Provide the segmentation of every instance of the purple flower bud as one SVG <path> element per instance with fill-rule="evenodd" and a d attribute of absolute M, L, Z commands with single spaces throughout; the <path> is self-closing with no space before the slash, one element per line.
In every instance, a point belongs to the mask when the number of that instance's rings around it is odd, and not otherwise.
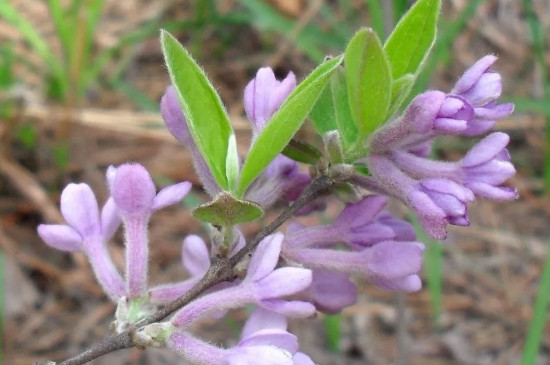
<path fill-rule="evenodd" d="M 468 101 L 474 108 L 474 117 L 467 128 L 462 134 L 466 136 L 475 136 L 483 134 L 492 129 L 498 119 L 504 118 L 508 116 L 513 112 L 514 106 L 512 103 L 507 103 L 498 105 L 497 101 L 501 94 L 502 90 L 502 82 L 500 74 L 493 71 L 489 68 L 496 62 L 497 57 L 493 55 L 489 55 L 484 57 L 471 66 L 457 82 L 451 93 L 459 96 Z"/>
<path fill-rule="evenodd" d="M 150 175 L 144 167 L 138 164 L 124 164 L 117 168 L 116 176 L 113 182 L 112 192 L 113 198 L 118 208 L 124 216 L 134 215 L 143 216 L 148 216 L 151 212 L 155 195 L 155 187 Z"/>
<path fill-rule="evenodd" d="M 296 82 L 294 74 L 291 71 L 284 80 L 280 81 L 276 80 L 275 76 L 271 68 L 268 67 L 259 69 L 255 78 L 249 82 L 245 89 L 244 96 L 244 104 L 246 113 L 248 117 L 253 124 L 254 133 L 257 134 L 262 130 L 266 123 L 296 86 Z"/>
<path fill-rule="evenodd" d="M 198 176 L 208 194 L 213 197 L 217 195 L 221 190 L 217 184 L 204 158 L 198 148 L 192 137 L 188 127 L 187 122 L 180 106 L 176 90 L 173 86 L 169 86 L 162 98 L 160 105 L 163 118 L 167 127 L 174 137 L 181 143 L 188 148 L 192 155 L 194 166 Z"/>

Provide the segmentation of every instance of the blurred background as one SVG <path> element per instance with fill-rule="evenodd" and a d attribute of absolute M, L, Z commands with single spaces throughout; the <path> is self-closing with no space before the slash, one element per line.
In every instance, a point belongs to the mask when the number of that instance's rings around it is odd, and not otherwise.
<path fill-rule="evenodd" d="M 327 55 L 342 53 L 347 41 L 360 26 L 371 26 L 384 38 L 413 1 L 351 0 L 4 0 L 0 2 L 0 267 L 3 276 L 2 356 L 5 364 L 28 364 L 41 359 L 59 360 L 77 353 L 106 334 L 115 308 L 102 293 L 82 255 L 65 254 L 46 247 L 36 235 L 37 223 L 63 221 L 58 209 L 59 193 L 67 183 L 75 181 L 90 183 L 101 204 L 107 196 L 104 172 L 108 166 L 134 160 L 147 166 L 159 188 L 175 181 L 190 180 L 197 184 L 190 157 L 163 126 L 157 103 L 169 82 L 158 40 L 160 27 L 174 33 L 205 69 L 232 117 L 240 146 L 245 152 L 249 141 L 249 128 L 242 109 L 242 91 L 259 67 L 270 65 L 281 78 L 292 70 L 300 80 Z M 500 57 L 495 67 L 504 77 L 504 100 L 516 102 L 516 113 L 496 126 L 512 136 L 510 151 L 518 172 L 509 184 L 519 188 L 520 200 L 504 204 L 476 201 L 471 212 L 472 227 L 451 229 L 449 241 L 440 246 L 421 236 L 429 245 L 426 255 L 424 290 L 408 296 L 384 292 L 358 279 L 360 299 L 340 315 L 293 322 L 290 328 L 299 336 L 301 348 L 320 364 L 519 364 L 524 345 L 536 354 L 538 333 L 543 333 L 538 364 L 550 364 L 550 330 L 547 325 L 545 300 L 550 289 L 550 264 L 545 267 L 550 231 L 550 132 L 544 132 L 550 120 L 549 40 L 550 0 L 443 0 L 438 41 L 418 82 L 417 91 L 433 88 L 448 90 L 465 69 L 481 57 L 492 52 Z M 207 199 L 198 185 L 181 206 L 157 212 L 151 223 L 152 283 L 159 283 L 184 277 L 180 262 L 181 241 L 186 234 L 198 232 L 206 238 L 206 229 L 190 215 L 190 209 Z M 206 323 L 196 331 L 212 342 L 230 346 L 236 343 L 246 311 L 237 311 L 219 323 Z M 93 364 L 170 364 L 183 362 L 169 352 L 131 349 L 106 356 Z M 440 141 L 436 152 L 443 158 L 458 160 L 475 141 L 448 138 Z M 111 249 L 116 262 L 124 263 L 122 240 L 118 235 Z M 307 122 L 300 133 L 306 138 L 313 133 Z M 252 235 L 258 228 L 252 225 L 243 228 Z M 404 211 L 397 203 L 396 212 Z M 535 363 L 524 358 L 523 364 Z"/>

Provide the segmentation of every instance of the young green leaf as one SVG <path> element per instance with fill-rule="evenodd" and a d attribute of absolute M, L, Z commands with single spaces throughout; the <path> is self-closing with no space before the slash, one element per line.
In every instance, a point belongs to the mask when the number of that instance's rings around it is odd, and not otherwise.
<path fill-rule="evenodd" d="M 332 91 L 330 87 L 325 87 L 314 106 L 309 115 L 311 122 L 312 120 L 313 125 L 319 134 L 323 135 L 332 130 L 336 130 L 337 128 L 336 119 L 332 95 Z"/>
<path fill-rule="evenodd" d="M 385 120 L 390 102 L 392 81 L 389 65 L 379 39 L 375 32 L 369 28 L 359 30 L 350 41 L 346 49 L 345 56 L 346 84 L 347 82 L 348 97 L 352 115 L 357 125 L 358 133 L 357 142 L 361 142 Z"/>
<path fill-rule="evenodd" d="M 228 189 L 228 184 L 226 170 L 226 157 L 230 136 L 234 134 L 227 114 L 218 95 L 202 70 L 185 49 L 175 38 L 166 31 L 161 31 L 161 42 L 164 55 L 172 83 L 177 91 L 179 99 L 191 133 L 195 142 L 206 161 L 217 183 L 224 189 Z"/>
<path fill-rule="evenodd" d="M 358 130 L 351 111 L 350 106 L 345 70 L 340 68 L 332 75 L 330 86 L 334 111 L 334 116 L 343 144 L 344 149 L 346 149 L 354 143 L 357 138 Z"/>
<path fill-rule="evenodd" d="M 239 167 L 239 158 L 237 149 L 236 138 L 234 134 L 231 134 L 229 140 L 227 153 L 226 160 L 226 172 L 228 183 L 228 187 L 230 191 L 234 191 L 236 188 L 238 183 Z"/>
<path fill-rule="evenodd" d="M 437 21 L 440 9 L 441 0 L 418 0 L 398 23 L 386 42 L 384 48 L 391 65 L 393 79 L 397 79 L 408 73 L 417 75 L 430 50 L 435 42 L 436 36 Z"/>
<path fill-rule="evenodd" d="M 282 154 L 291 159 L 300 162 L 313 165 L 317 163 L 323 155 L 315 147 L 305 142 L 293 138 L 283 150 Z"/>
<path fill-rule="evenodd" d="M 393 82 L 391 92 L 391 102 L 389 110 L 387 115 L 391 116 L 397 111 L 401 105 L 406 99 L 413 87 L 415 80 L 415 76 L 411 74 L 406 74 L 401 77 Z"/>
<path fill-rule="evenodd" d="M 254 202 L 237 199 L 227 192 L 222 192 L 212 201 L 201 205 L 193 210 L 193 215 L 200 220 L 224 227 L 230 226 L 241 223 L 249 222 L 261 217 L 264 214 L 262 208 Z"/>
<path fill-rule="evenodd" d="M 251 147 L 250 151 L 241 171 L 239 190 L 240 197 L 250 184 L 285 147 L 300 127 L 330 79 L 332 74 L 342 62 L 342 56 L 338 56 L 323 63 L 314 70 L 289 96 L 268 122 L 266 126 L 260 133 Z"/>

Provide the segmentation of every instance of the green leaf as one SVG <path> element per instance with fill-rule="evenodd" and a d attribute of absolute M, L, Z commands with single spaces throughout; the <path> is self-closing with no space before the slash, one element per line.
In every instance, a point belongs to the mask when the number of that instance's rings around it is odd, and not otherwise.
<path fill-rule="evenodd" d="M 226 161 L 226 172 L 229 190 L 233 191 L 237 188 L 239 172 L 239 158 L 237 149 L 236 138 L 234 134 L 231 134 L 229 140 L 228 148 L 227 152 Z"/>
<path fill-rule="evenodd" d="M 344 150 L 353 144 L 357 138 L 358 132 L 357 127 L 351 112 L 345 70 L 340 68 L 332 75 L 330 87 L 334 112 L 334 116 L 343 144 Z"/>
<path fill-rule="evenodd" d="M 330 79 L 330 77 L 342 61 L 342 55 L 322 63 L 292 92 L 279 109 L 271 118 L 256 139 L 251 147 L 247 158 L 242 168 L 239 187 L 239 196 L 241 196 L 250 184 L 285 147 L 300 127 Z"/>
<path fill-rule="evenodd" d="M 338 129 L 336 122 L 336 120 L 333 100 L 332 97 L 332 91 L 330 87 L 326 87 L 321 94 L 318 99 L 310 113 L 309 116 L 312 123 L 319 134 L 323 135 L 332 130 Z"/>
<path fill-rule="evenodd" d="M 307 164 L 315 165 L 319 161 L 322 156 L 321 152 L 319 151 L 313 146 L 307 143 L 293 138 L 285 147 L 282 152 L 282 154 L 291 159 L 300 162 Z"/>
<path fill-rule="evenodd" d="M 393 79 L 397 79 L 408 73 L 417 75 L 430 50 L 435 42 L 436 36 L 437 21 L 440 9 L 440 0 L 418 0 L 404 16 L 403 16 L 386 42 L 384 48 L 391 66 Z"/>
<path fill-rule="evenodd" d="M 233 132 L 228 116 L 218 95 L 202 70 L 185 49 L 173 36 L 163 30 L 161 34 L 161 42 L 164 55 L 172 83 L 177 91 L 179 99 L 191 133 L 195 142 L 206 161 L 218 185 L 224 189 L 228 190 L 228 184 L 226 172 L 226 156 L 228 149 L 229 140 Z"/>
<path fill-rule="evenodd" d="M 237 199 L 227 192 L 222 192 L 212 201 L 202 205 L 193 210 L 193 215 L 200 220 L 219 226 L 226 227 L 241 223 L 249 222 L 261 217 L 264 214 L 262 208 L 254 202 Z"/>
<path fill-rule="evenodd" d="M 359 30 L 350 41 L 345 51 L 345 65 L 348 96 L 351 112 L 358 128 L 358 137 L 357 142 L 361 143 L 366 137 L 371 132 L 384 122 L 387 114 L 390 101 L 392 80 L 389 65 L 379 39 L 375 32 L 369 28 Z"/>
<path fill-rule="evenodd" d="M 389 110 L 388 115 L 391 116 L 397 111 L 402 104 L 407 98 L 411 91 L 415 81 L 416 77 L 411 74 L 406 74 L 401 77 L 392 83 L 391 94 L 391 102 Z"/>

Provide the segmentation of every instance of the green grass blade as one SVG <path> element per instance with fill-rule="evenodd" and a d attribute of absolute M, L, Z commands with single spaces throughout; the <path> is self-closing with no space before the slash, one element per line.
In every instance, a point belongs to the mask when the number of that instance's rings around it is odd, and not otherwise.
<path fill-rule="evenodd" d="M 533 312 L 522 354 L 521 365 L 532 365 L 536 363 L 536 359 L 539 351 L 546 322 L 547 317 L 548 305 L 550 294 L 550 241 L 549 239 L 548 251 L 540 281 L 538 294 L 534 305 Z"/>
<path fill-rule="evenodd" d="M 72 29 L 68 26 L 67 19 L 67 15 L 64 10 L 59 0 L 48 0 L 48 5 L 49 9 L 55 28 L 63 49 L 65 53 L 69 52 L 70 46 L 72 42 L 71 39 Z"/>
<path fill-rule="evenodd" d="M 81 47 L 75 47 L 74 49 L 81 48 L 81 55 L 79 55 L 80 63 L 79 68 L 78 93 L 82 96 L 88 86 L 89 79 L 86 76 L 85 70 L 87 70 L 90 63 L 92 51 L 94 46 L 93 41 L 102 12 L 105 0 L 91 0 L 86 3 L 86 11 L 83 19 L 86 23 L 83 36 Z"/>
<path fill-rule="evenodd" d="M 142 110 L 154 112 L 159 112 L 159 104 L 151 99 L 144 93 L 134 87 L 130 84 L 122 80 L 117 78 L 118 79 L 111 79 L 108 83 L 112 88 L 121 92 L 131 101 Z"/>
<path fill-rule="evenodd" d="M 374 29 L 378 36 L 381 40 L 386 40 L 386 29 L 384 13 L 382 7 L 381 0 L 366 0 L 367 5 L 371 23 L 370 26 Z"/>
<path fill-rule="evenodd" d="M 69 81 L 62 65 L 52 52 L 48 45 L 43 40 L 40 34 L 35 31 L 33 25 L 23 18 L 19 12 L 11 5 L 5 1 L 0 1 L 0 17 L 15 27 L 48 67 L 52 78 L 57 82 L 63 94 L 68 90 Z"/>
<path fill-rule="evenodd" d="M 408 0 L 393 0 L 392 4 L 393 6 L 392 10 L 393 10 L 394 21 L 396 25 L 397 24 L 401 18 L 406 12 L 408 8 Z M 385 0 L 381 0 L 379 1 L 383 1 Z"/>
<path fill-rule="evenodd" d="M 310 58 L 316 62 L 320 62 L 324 59 L 327 48 L 337 50 L 342 48 L 348 39 L 340 37 L 337 32 L 327 32 L 312 24 L 307 24 L 293 40 L 294 44 Z M 240 0 L 240 3 L 246 7 L 253 15 L 254 22 L 263 30 L 272 31 L 282 34 L 286 36 L 291 36 L 295 26 L 295 21 L 290 20 L 279 13 L 264 1 L 260 0 Z"/>
<path fill-rule="evenodd" d="M 338 353 L 340 352 L 341 331 L 342 323 L 342 314 L 336 314 L 334 315 L 326 315 L 324 319 L 324 323 L 327 339 L 328 347 L 331 352 Z"/>
<path fill-rule="evenodd" d="M 508 97 L 506 98 L 502 98 L 502 102 L 514 102 L 515 106 L 514 112 L 525 113 L 538 113 L 550 118 L 550 104 L 547 100 L 541 99 L 531 99 L 516 97 Z"/>
<path fill-rule="evenodd" d="M 543 93 L 542 97 L 547 100 L 550 96 L 550 81 L 548 74 L 545 58 L 545 51 L 544 30 L 534 11 L 533 7 L 532 0 L 523 0 L 523 5 L 529 26 L 532 40 L 535 59 L 539 66 L 540 76 L 543 87 Z M 544 190 L 546 193 L 550 193 L 550 117 L 546 116 L 545 121 L 545 132 L 544 155 L 544 167 L 543 178 Z"/>

